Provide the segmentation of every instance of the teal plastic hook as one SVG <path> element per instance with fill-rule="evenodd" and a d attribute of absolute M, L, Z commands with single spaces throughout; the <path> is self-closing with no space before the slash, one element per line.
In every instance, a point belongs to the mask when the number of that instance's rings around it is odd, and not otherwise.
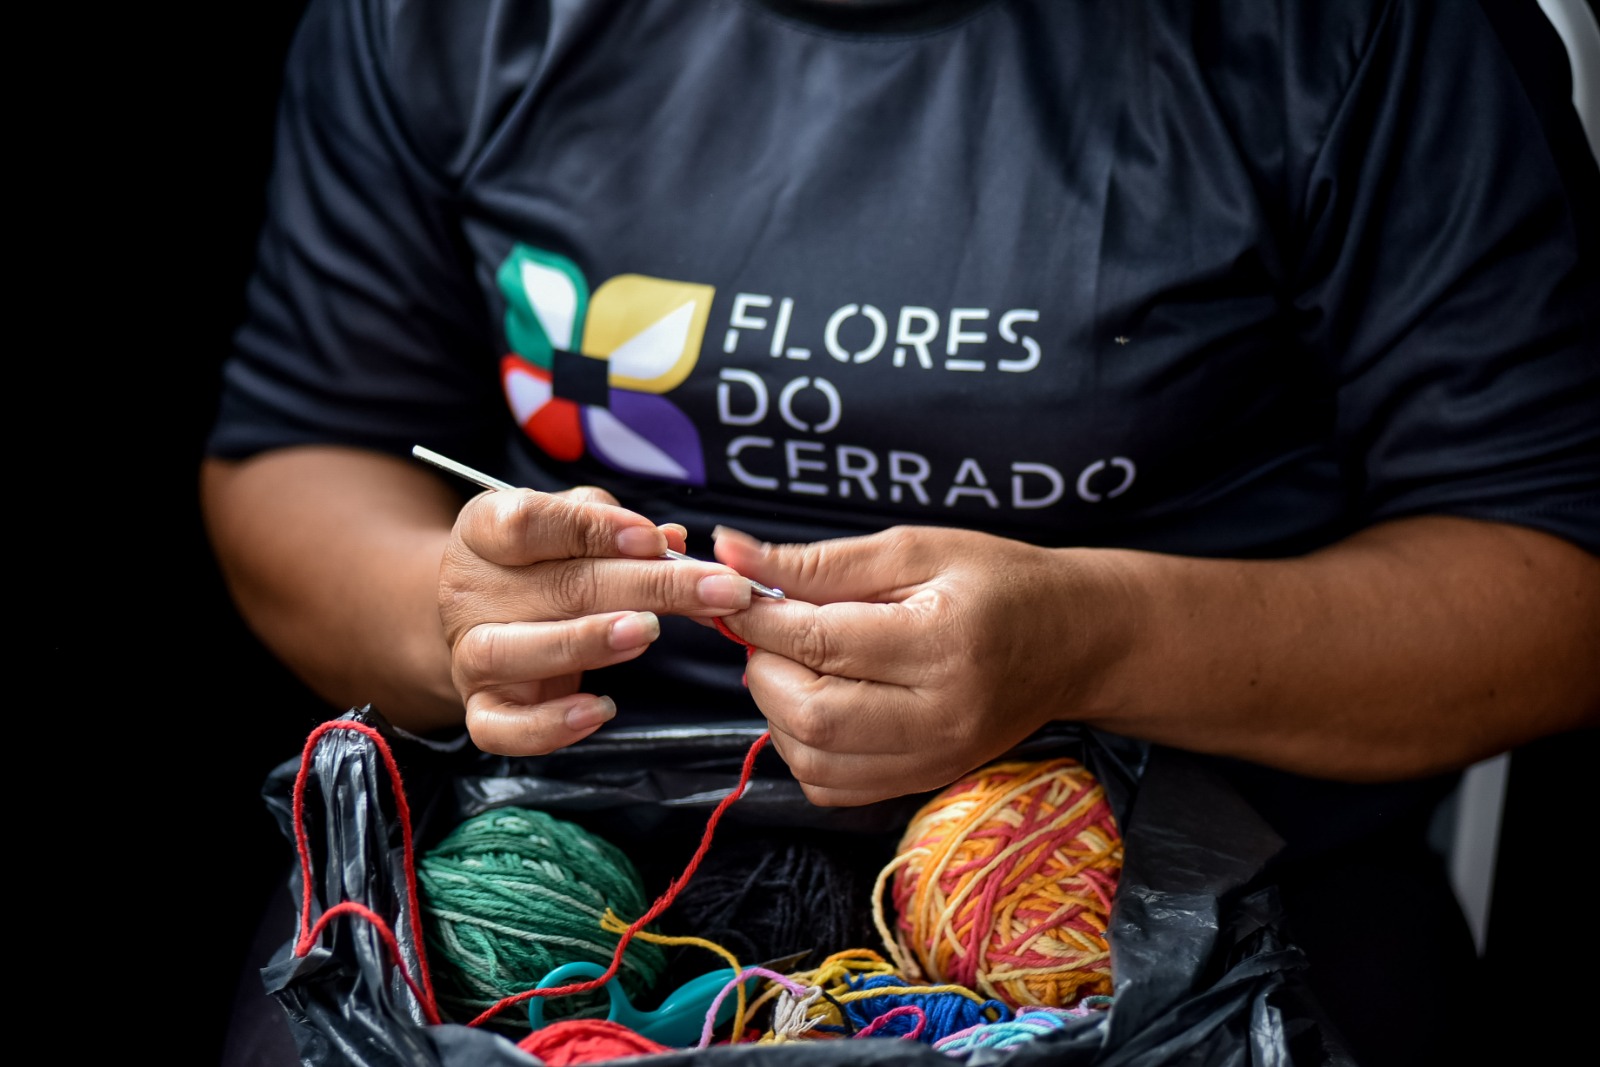
<path fill-rule="evenodd" d="M 732 968 L 724 968 L 690 980 L 668 994 L 654 1011 L 641 1011 L 634 1007 L 616 976 L 604 983 L 611 1002 L 607 1018 L 663 1045 L 686 1048 L 698 1045 L 712 1001 L 737 974 Z M 578 961 L 560 966 L 550 971 L 535 988 L 549 988 L 596 978 L 605 973 L 604 966 L 586 961 Z M 546 1025 L 543 1008 L 545 997 L 529 998 L 529 1025 L 536 1030 Z M 731 1020 L 738 1004 L 731 994 L 720 1004 L 714 1025 L 719 1026 Z M 744 983 L 749 994 L 759 979 L 753 976 Z"/>

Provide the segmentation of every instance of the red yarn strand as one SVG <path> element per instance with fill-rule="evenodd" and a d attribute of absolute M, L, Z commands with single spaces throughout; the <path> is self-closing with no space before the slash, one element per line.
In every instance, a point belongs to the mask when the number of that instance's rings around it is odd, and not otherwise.
<path fill-rule="evenodd" d="M 330 917 L 336 914 L 354 913 L 374 923 L 395 957 L 397 966 L 431 1022 L 437 1023 L 440 1018 L 426 958 L 413 856 L 414 852 L 410 811 L 399 768 L 385 739 L 370 725 L 345 720 L 335 720 L 318 725 L 307 737 L 294 787 L 293 814 L 302 879 L 301 935 L 294 952 L 301 957 L 309 951 Z M 403 838 L 404 863 L 412 932 L 420 975 L 421 989 L 407 972 L 397 939 L 385 921 L 365 906 L 350 902 L 343 902 L 327 910 L 314 927 L 311 922 L 312 876 L 309 842 L 304 819 L 305 794 L 312 755 L 321 738 L 336 729 L 354 730 L 366 736 L 376 744 L 390 778 Z"/>
<path fill-rule="evenodd" d="M 302 876 L 301 932 L 294 951 L 300 957 L 308 952 L 333 917 L 353 913 L 375 926 L 430 1023 L 438 1024 L 441 1020 L 426 958 L 417 883 L 410 811 L 398 766 L 385 739 L 371 725 L 337 719 L 319 725 L 307 737 L 294 787 L 293 810 L 296 844 Z M 396 936 L 386 921 L 366 906 L 349 900 L 330 907 L 312 924 L 312 873 L 309 840 L 305 827 L 305 797 L 312 754 L 320 740 L 334 729 L 358 731 L 374 742 L 389 774 L 403 836 L 403 859 L 412 932 L 420 974 L 420 984 L 409 974 Z M 758 754 L 770 740 L 770 732 L 764 731 L 752 744 L 743 761 L 737 786 L 719 803 L 709 817 L 699 845 L 683 871 L 647 911 L 627 927 L 620 937 L 607 970 L 592 980 L 563 986 L 528 990 L 502 999 L 466 1024 L 477 1027 L 506 1008 L 534 997 L 551 997 L 591 991 L 602 987 L 618 973 L 624 952 L 636 933 L 670 907 L 698 870 L 711 845 L 716 828 L 725 812 L 748 788 Z M 753 654 L 754 647 L 734 633 L 719 618 L 712 620 L 718 630 Z"/>
<path fill-rule="evenodd" d="M 376 927 L 395 962 L 402 978 L 420 1003 L 428 1022 L 436 1025 L 441 1022 L 430 991 L 426 994 L 405 969 L 403 956 L 397 938 L 385 920 L 366 906 L 352 901 L 345 901 L 331 907 L 320 916 L 307 937 L 306 942 L 314 942 L 332 918 L 342 914 L 354 914 L 366 920 Z M 304 955 L 303 951 L 297 948 L 297 955 Z M 425 968 L 422 975 L 426 981 L 427 973 Z"/>
<path fill-rule="evenodd" d="M 623 953 L 637 932 L 655 919 L 670 906 L 695 874 L 709 849 L 717 826 L 726 810 L 743 794 L 752 776 L 757 755 L 770 739 L 770 732 L 764 731 L 753 743 L 745 756 L 737 786 L 717 806 L 709 817 L 699 845 L 684 870 L 667 888 L 647 911 L 627 927 L 619 939 L 610 964 L 602 974 L 588 981 L 564 986 L 529 990 L 504 998 L 484 1011 L 466 1025 L 478 1026 L 506 1008 L 534 997 L 548 997 L 589 991 L 600 988 L 614 976 L 620 968 Z"/>
<path fill-rule="evenodd" d="M 754 646 L 732 631 L 726 624 L 721 617 L 713 617 L 712 621 L 714 626 L 722 635 L 740 645 L 746 649 L 747 662 L 756 650 Z M 748 688 L 748 671 L 741 675 L 741 684 Z"/>
<path fill-rule="evenodd" d="M 409 988 L 418 999 L 430 1023 L 441 1022 L 423 944 L 410 815 L 398 766 L 384 738 L 369 725 L 339 719 L 319 725 L 307 738 L 294 788 L 293 815 L 303 886 L 300 935 L 294 954 L 305 956 L 333 917 L 352 913 L 376 926 Z M 391 778 L 403 834 L 403 853 L 407 893 L 420 973 L 420 985 L 408 974 L 397 938 L 385 920 L 366 906 L 347 900 L 327 909 L 313 925 L 310 919 L 312 874 L 309 841 L 305 826 L 305 795 L 312 753 L 320 739 L 333 729 L 352 729 L 365 735 L 375 743 Z M 717 826 L 726 811 L 745 791 L 753 774 L 756 759 L 771 737 L 765 730 L 752 744 L 743 761 L 737 786 L 722 799 L 709 817 L 699 845 L 683 871 L 645 913 L 628 926 L 619 939 L 609 966 L 599 977 L 581 983 L 525 991 L 502 999 L 466 1024 L 476 1028 L 502 1010 L 536 996 L 549 997 L 585 992 L 600 988 L 618 973 L 625 949 L 639 930 L 654 920 L 672 904 L 693 877 L 708 852 Z"/>

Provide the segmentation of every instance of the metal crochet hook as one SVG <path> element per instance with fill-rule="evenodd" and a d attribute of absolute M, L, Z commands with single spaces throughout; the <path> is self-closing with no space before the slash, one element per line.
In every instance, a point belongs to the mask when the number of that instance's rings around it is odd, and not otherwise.
<path fill-rule="evenodd" d="M 414 456 L 487 489 L 499 490 L 516 489 L 513 485 L 474 469 L 419 445 L 414 445 L 412 451 Z M 781 589 L 771 587 L 747 578 L 754 594 L 773 599 L 782 599 L 786 596 Z M 663 558 L 681 561 L 702 562 L 686 554 L 668 549 Z"/>

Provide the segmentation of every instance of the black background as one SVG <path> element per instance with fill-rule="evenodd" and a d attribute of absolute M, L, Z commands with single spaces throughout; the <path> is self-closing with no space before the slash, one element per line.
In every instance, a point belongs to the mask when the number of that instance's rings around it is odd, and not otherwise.
<path fill-rule="evenodd" d="M 195 493 L 198 460 L 260 222 L 280 64 L 303 0 L 174 8 L 99 21 L 94 48 L 67 48 L 72 61 L 45 65 L 22 120 L 38 165 L 20 178 L 16 224 L 42 240 L 20 246 L 31 271 L 13 321 L 44 326 L 13 335 L 15 365 L 44 367 L 44 410 L 35 409 L 26 370 L 11 398 L 14 443 L 34 441 L 37 452 L 12 457 L 23 498 L 11 511 L 19 621 L 39 634 L 17 665 L 13 772 L 30 816 L 16 821 L 34 862 L 83 873 L 27 895 L 29 912 L 51 921 L 21 931 L 42 986 L 34 992 L 75 1026 L 65 1039 L 189 1064 L 218 1062 L 226 1017 L 259 909 L 284 878 L 294 854 L 260 803 L 260 784 L 271 767 L 296 756 L 310 727 L 332 713 L 258 645 L 232 609 L 205 544 Z M 1492 906 L 1483 1008 L 1485 1051 L 1497 1036 L 1518 1063 L 1564 1062 L 1568 1049 L 1588 1047 L 1596 983 L 1594 876 L 1596 735 L 1542 741 L 1513 755 Z M 1382 906 L 1382 886 L 1352 905 L 1352 936 L 1360 936 L 1359 909 Z M 55 932 L 69 923 L 84 942 L 64 945 Z"/>

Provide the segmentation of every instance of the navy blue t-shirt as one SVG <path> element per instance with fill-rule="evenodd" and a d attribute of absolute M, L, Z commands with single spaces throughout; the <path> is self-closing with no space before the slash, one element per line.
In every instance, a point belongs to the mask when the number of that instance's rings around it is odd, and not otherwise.
<path fill-rule="evenodd" d="M 1085 0 L 956 0 L 854 9 L 795 0 L 312 0 L 291 52 L 260 254 L 209 451 L 230 458 L 294 444 L 341 443 L 405 456 L 419 443 L 519 485 L 549 490 L 597 483 L 655 522 L 681 521 L 701 555 L 717 522 L 775 541 L 806 541 L 907 523 L 960 525 L 1052 546 L 1119 546 L 1219 558 L 1299 555 L 1380 520 L 1429 512 L 1527 524 L 1600 551 L 1600 293 L 1594 214 L 1600 181 L 1573 112 L 1540 112 L 1479 4 L 1425 0 L 1089 2 Z M 706 629 L 672 619 L 662 644 L 595 686 L 618 697 L 623 720 L 754 714 L 740 683 L 742 652 Z M 1350 812 L 1389 810 L 1411 787 L 1337 787 Z"/>

